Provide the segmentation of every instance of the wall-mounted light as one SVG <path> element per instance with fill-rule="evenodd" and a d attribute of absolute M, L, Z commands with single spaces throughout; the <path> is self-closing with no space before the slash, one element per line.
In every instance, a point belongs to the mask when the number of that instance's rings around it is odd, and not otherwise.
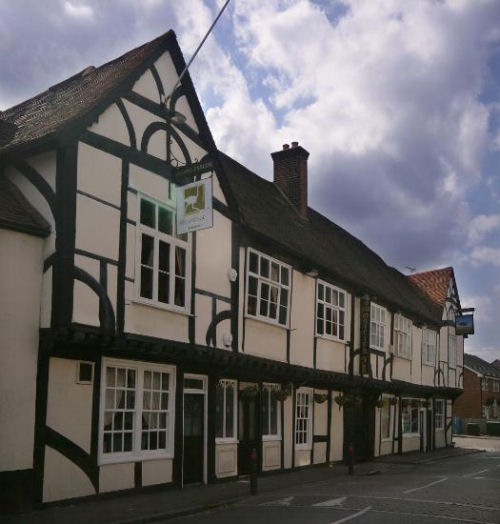
<path fill-rule="evenodd" d="M 315 268 L 311 268 L 310 270 L 306 272 L 306 275 L 311 277 L 313 278 L 317 278 L 319 274 L 319 271 Z"/>

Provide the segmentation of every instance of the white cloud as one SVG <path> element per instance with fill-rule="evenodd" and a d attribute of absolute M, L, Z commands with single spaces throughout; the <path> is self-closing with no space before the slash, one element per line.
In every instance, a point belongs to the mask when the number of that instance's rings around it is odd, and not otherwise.
<path fill-rule="evenodd" d="M 463 308 L 468 308 L 472 307 L 475 308 L 474 319 L 476 325 L 479 325 L 490 322 L 495 318 L 494 311 L 492 311 L 492 301 L 490 297 L 486 295 L 465 295 L 460 298 L 460 303 Z"/>
<path fill-rule="evenodd" d="M 89 19 L 93 18 L 94 12 L 91 6 L 79 3 L 75 4 L 67 0 L 64 3 L 64 10 L 67 15 L 71 17 L 82 19 Z"/>
<path fill-rule="evenodd" d="M 480 241 L 489 233 L 497 229 L 500 229 L 500 214 L 491 214 L 489 215 L 479 215 L 473 218 L 470 223 L 469 230 L 469 238 L 472 242 L 476 242 Z"/>
<path fill-rule="evenodd" d="M 481 246 L 473 249 L 467 257 L 467 259 L 471 264 L 476 266 L 485 265 L 489 265 L 500 266 L 500 248 L 494 248 L 485 246 Z"/>

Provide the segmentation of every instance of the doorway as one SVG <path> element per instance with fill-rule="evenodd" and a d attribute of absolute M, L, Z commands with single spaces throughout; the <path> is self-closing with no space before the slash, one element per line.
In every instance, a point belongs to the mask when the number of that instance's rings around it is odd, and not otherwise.
<path fill-rule="evenodd" d="M 238 436 L 239 440 L 238 453 L 239 474 L 245 475 L 251 473 L 251 452 L 255 448 L 259 457 L 260 455 L 260 391 L 254 396 L 246 395 L 240 391 L 239 397 L 238 426 Z M 260 468 L 260 459 L 259 461 L 259 470 Z"/>
<path fill-rule="evenodd" d="M 356 397 L 347 401 L 343 408 L 344 430 L 344 460 L 347 460 L 347 448 L 352 442 L 354 449 L 354 460 L 361 461 L 369 460 L 373 455 L 373 442 L 375 415 L 374 405 L 367 397 Z"/>
<path fill-rule="evenodd" d="M 183 483 L 206 482 L 206 415 L 207 411 L 206 402 L 206 377 L 195 375 L 184 375 L 184 416 L 183 461 Z"/>

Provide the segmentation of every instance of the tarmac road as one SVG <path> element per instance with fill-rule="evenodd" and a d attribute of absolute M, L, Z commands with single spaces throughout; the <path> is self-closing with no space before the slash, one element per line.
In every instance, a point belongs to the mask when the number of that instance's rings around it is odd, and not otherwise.
<path fill-rule="evenodd" d="M 345 522 L 360 523 L 409 524 L 467 523 L 486 524 L 500 524 L 500 451 L 462 456 L 440 461 L 415 465 L 409 464 L 395 465 L 381 474 L 338 478 L 280 490 L 272 493 L 247 499 L 237 504 L 174 520 L 182 524 L 210 523 L 260 524 L 281 522 L 303 524 L 339 524 Z"/>

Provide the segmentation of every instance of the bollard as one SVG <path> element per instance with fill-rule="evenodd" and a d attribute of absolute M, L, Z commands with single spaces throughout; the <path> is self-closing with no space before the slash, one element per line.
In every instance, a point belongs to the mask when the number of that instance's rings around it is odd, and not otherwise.
<path fill-rule="evenodd" d="M 258 460 L 257 451 L 254 447 L 250 454 L 250 468 L 251 472 L 250 479 L 250 489 L 251 495 L 257 495 L 258 489 L 257 477 L 258 467 Z"/>
<path fill-rule="evenodd" d="M 352 442 L 348 445 L 347 450 L 347 454 L 348 472 L 351 476 L 354 472 L 354 446 Z"/>

